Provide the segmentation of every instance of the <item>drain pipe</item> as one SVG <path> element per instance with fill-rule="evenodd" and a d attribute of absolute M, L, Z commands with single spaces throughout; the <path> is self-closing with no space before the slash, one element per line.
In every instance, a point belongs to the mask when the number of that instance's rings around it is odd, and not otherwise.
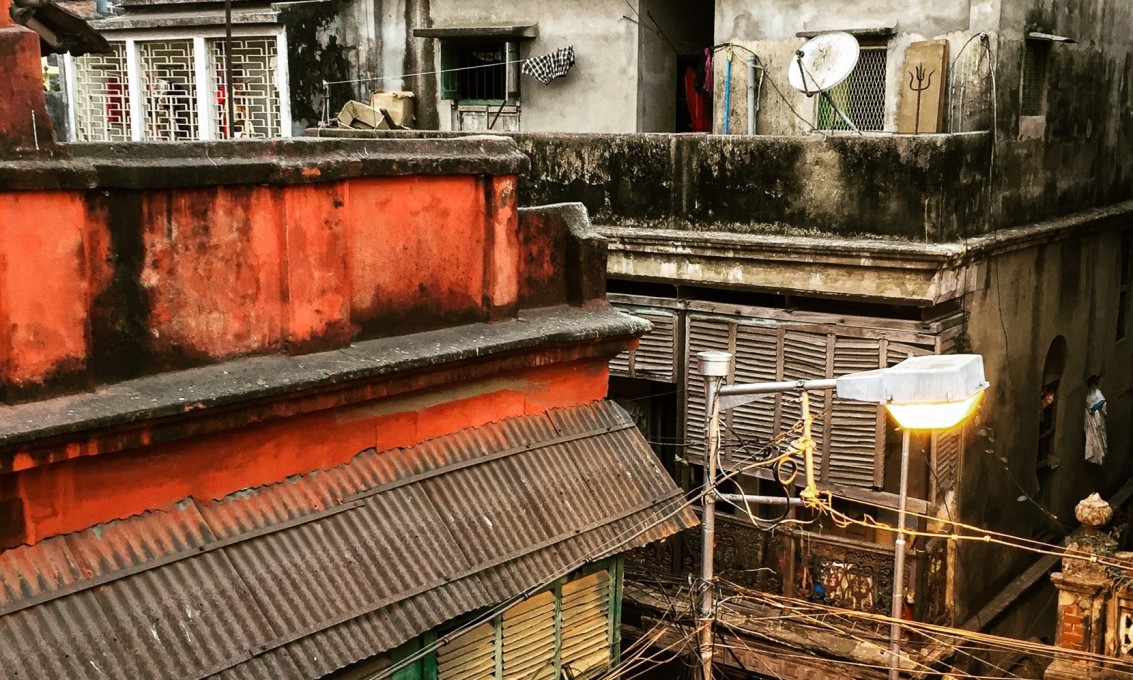
<path fill-rule="evenodd" d="M 725 86 L 724 99 L 723 135 L 730 135 L 730 112 L 731 96 L 732 74 L 732 48 L 729 46 L 727 50 L 724 88 Z"/>
<path fill-rule="evenodd" d="M 762 80 L 762 68 L 758 66 L 759 74 L 757 83 L 757 68 L 755 55 L 749 54 L 746 58 L 748 73 L 747 91 L 748 101 L 747 135 L 755 135 L 757 124 L 756 120 L 758 111 L 758 95 Z"/>

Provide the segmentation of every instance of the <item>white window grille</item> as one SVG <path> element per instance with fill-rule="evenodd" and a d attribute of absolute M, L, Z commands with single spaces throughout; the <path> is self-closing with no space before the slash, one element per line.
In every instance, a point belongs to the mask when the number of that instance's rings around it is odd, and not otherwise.
<path fill-rule="evenodd" d="M 142 73 L 145 80 L 144 88 L 146 123 L 144 138 L 148 140 L 173 141 L 185 141 L 199 139 L 194 66 L 193 41 L 181 40 L 147 41 L 137 43 Z"/>
<path fill-rule="evenodd" d="M 131 137 L 130 108 L 125 47 L 123 42 L 111 42 L 111 53 L 85 55 L 74 60 L 74 79 L 77 95 L 73 100 L 77 140 L 92 142 L 116 142 L 129 141 Z"/>
<path fill-rule="evenodd" d="M 825 130 L 846 130 L 851 129 L 833 107 L 831 101 L 862 131 L 883 131 L 885 126 L 887 47 L 862 47 L 857 65 L 848 78 L 828 92 L 828 96 L 817 96 L 816 127 Z"/>
<path fill-rule="evenodd" d="M 232 88 L 225 81 L 225 40 L 212 37 L 178 37 L 111 41 L 112 52 L 104 55 L 88 55 L 70 60 L 70 83 L 76 141 L 182 141 L 247 137 L 265 138 L 290 135 L 290 120 L 282 87 L 286 87 L 287 59 L 279 54 L 285 38 L 281 35 L 235 36 L 232 41 Z M 236 124 L 228 128 L 226 98 L 231 90 Z M 138 102 L 130 102 L 131 93 Z"/>
<path fill-rule="evenodd" d="M 271 137 L 280 124 L 280 98 L 273 79 L 277 68 L 276 40 L 270 37 L 233 39 L 232 48 L 233 108 L 235 120 L 233 137 Z M 218 138 L 228 137 L 227 106 L 225 98 L 229 90 L 225 82 L 224 39 L 211 39 L 207 41 L 209 56 L 208 67 L 212 97 L 208 100 L 213 104 L 212 119 Z"/>

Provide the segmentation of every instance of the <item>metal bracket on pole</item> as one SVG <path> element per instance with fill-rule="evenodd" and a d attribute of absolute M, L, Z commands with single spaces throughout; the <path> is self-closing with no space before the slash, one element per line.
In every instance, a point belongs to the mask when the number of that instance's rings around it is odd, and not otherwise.
<path fill-rule="evenodd" d="M 783 496 L 750 495 L 740 494 L 728 494 L 722 493 L 717 495 L 717 499 L 733 503 L 747 503 L 757 505 L 778 505 L 801 506 L 805 504 L 802 498 L 798 498 Z"/>

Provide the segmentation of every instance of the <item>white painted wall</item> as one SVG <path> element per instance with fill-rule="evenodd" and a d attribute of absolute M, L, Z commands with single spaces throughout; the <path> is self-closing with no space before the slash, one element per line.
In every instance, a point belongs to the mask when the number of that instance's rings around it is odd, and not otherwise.
<path fill-rule="evenodd" d="M 451 0 L 430 4 L 434 27 L 538 23 L 539 38 L 520 42 L 520 58 L 552 52 L 557 48 L 574 45 L 577 62 L 566 78 L 558 79 L 545 86 L 529 76 L 520 76 L 521 126 L 523 131 L 608 132 L 638 132 L 638 101 L 639 27 L 622 16 L 634 14 L 626 3 L 607 0 L 561 0 L 554 2 L 519 1 L 504 3 L 487 0 Z M 444 128 L 451 119 L 449 101 L 438 101 L 441 124 Z M 637 7 L 639 0 L 631 0 L 633 7 Z M 438 50 L 436 68 L 440 67 Z"/>

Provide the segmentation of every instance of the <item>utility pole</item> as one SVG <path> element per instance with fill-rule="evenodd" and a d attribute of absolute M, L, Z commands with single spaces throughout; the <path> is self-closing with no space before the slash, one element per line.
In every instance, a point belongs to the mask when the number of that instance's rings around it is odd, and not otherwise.
<path fill-rule="evenodd" d="M 717 395 L 720 387 L 730 371 L 732 355 L 726 352 L 699 352 L 698 356 L 698 371 L 705 379 L 705 430 L 706 438 L 701 527 L 702 549 L 700 584 L 701 592 L 697 618 L 700 666 L 699 680 L 712 680 L 713 674 L 715 599 L 713 588 L 714 570 L 715 511 L 719 440 L 719 406 Z"/>
<path fill-rule="evenodd" d="M 900 659 L 901 621 L 903 616 L 906 543 L 905 535 L 906 523 L 906 511 L 910 449 L 910 432 L 908 427 L 903 428 L 898 511 L 898 521 L 895 545 L 890 634 L 890 657 L 889 680 L 900 680 Z"/>

